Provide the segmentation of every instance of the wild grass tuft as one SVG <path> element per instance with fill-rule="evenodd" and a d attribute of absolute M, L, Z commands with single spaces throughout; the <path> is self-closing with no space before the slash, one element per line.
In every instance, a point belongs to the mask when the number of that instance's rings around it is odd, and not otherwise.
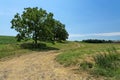
<path fill-rule="evenodd" d="M 83 68 L 81 69 L 83 70 L 91 70 L 89 69 L 93 68 L 94 64 L 90 62 L 84 61 L 81 63 L 80 64 L 80 68 L 79 69 Z"/>
<path fill-rule="evenodd" d="M 97 55 L 93 57 L 95 61 L 95 68 L 94 72 L 95 74 L 109 77 L 117 76 L 115 75 L 120 74 L 120 53 L 118 52 L 117 51 L 114 47 L 112 48 L 107 50 L 107 52 L 98 54 Z"/>

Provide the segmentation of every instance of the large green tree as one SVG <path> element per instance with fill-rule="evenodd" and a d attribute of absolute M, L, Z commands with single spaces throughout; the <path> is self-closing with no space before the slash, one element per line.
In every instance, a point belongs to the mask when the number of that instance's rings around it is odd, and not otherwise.
<path fill-rule="evenodd" d="M 68 34 L 66 30 L 65 29 L 65 25 L 64 25 L 59 21 L 58 21 L 53 18 L 53 13 L 47 13 L 47 11 L 42 9 L 43 8 L 38 9 L 37 7 L 32 8 L 28 7 L 30 8 L 25 8 L 21 16 L 18 12 L 16 15 L 15 15 L 11 22 L 12 24 L 11 28 L 16 30 L 18 32 L 17 37 L 16 35 L 18 41 L 30 39 L 32 38 L 34 41 L 37 46 L 37 44 L 38 42 L 36 41 L 41 40 L 39 41 L 46 40 L 52 41 L 59 40 L 66 40 L 68 38 Z"/>

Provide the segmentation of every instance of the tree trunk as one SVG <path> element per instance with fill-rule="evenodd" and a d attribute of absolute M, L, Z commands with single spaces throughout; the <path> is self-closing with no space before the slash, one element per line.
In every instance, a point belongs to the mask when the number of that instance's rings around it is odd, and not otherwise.
<path fill-rule="evenodd" d="M 35 41 L 34 39 L 35 43 L 35 48 L 37 48 L 37 43 L 38 45 L 37 40 L 37 30 L 35 26 Z"/>
<path fill-rule="evenodd" d="M 37 48 L 37 43 L 38 45 L 37 40 L 38 39 L 33 40 L 35 41 L 35 48 Z"/>

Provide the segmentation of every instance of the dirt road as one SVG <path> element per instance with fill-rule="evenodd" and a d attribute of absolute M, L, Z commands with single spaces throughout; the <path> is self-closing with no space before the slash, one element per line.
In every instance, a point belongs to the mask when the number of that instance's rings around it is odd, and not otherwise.
<path fill-rule="evenodd" d="M 65 68 L 64 67 L 60 65 L 54 60 L 56 55 L 57 55 L 59 54 L 54 51 L 50 51 L 46 52 L 37 52 L 27 55 L 19 56 L 21 57 L 16 57 L 12 59 L 1 62 L 3 61 L 0 61 L 0 80 L 87 80 L 81 77 L 80 76 L 80 75 L 72 73 L 69 69 Z"/>

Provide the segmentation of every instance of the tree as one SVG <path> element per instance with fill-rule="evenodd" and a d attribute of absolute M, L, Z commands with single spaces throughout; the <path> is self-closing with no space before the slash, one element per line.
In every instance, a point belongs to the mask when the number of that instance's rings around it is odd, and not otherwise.
<path fill-rule="evenodd" d="M 57 40 L 66 40 L 68 38 L 68 34 L 66 30 L 65 29 L 65 25 L 64 25 L 60 22 L 54 19 L 53 17 L 53 13 L 47 13 L 46 10 L 41 9 L 43 8 L 38 9 L 37 7 L 33 8 L 29 8 L 31 7 L 27 8 L 24 8 L 24 10 L 21 16 L 18 12 L 16 15 L 15 15 L 11 22 L 12 25 L 11 28 L 16 30 L 18 32 L 17 37 L 16 35 L 18 41 L 30 39 L 33 39 L 36 46 L 38 42 L 38 39 L 39 41 L 46 40 L 52 41 Z"/>
<path fill-rule="evenodd" d="M 64 40 L 65 42 L 66 38 L 67 40 L 69 35 L 65 28 L 65 25 L 63 24 L 59 21 L 55 20 L 55 23 L 53 31 L 54 35 L 54 41 L 59 41 Z"/>

